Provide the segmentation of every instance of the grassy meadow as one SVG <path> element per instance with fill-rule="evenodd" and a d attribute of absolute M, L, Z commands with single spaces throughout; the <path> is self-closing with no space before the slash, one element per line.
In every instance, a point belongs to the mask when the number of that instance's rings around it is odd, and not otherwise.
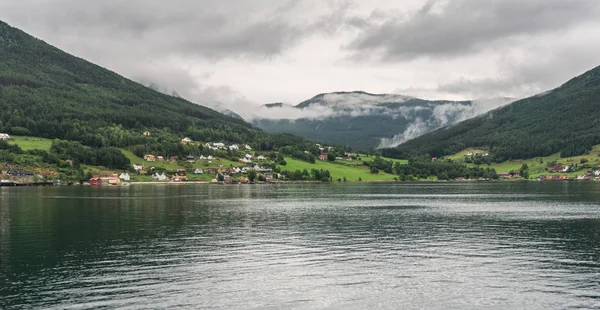
<path fill-rule="evenodd" d="M 279 166 L 281 170 L 287 170 L 291 171 L 307 169 L 309 171 L 312 169 L 319 169 L 328 170 L 334 180 L 341 179 L 346 176 L 347 181 L 358 181 L 359 178 L 365 181 L 381 181 L 385 180 L 389 181 L 394 179 L 394 175 L 381 172 L 378 174 L 371 174 L 368 167 L 362 165 L 362 161 L 355 160 L 355 161 L 336 160 L 335 162 L 322 161 L 318 160 L 313 165 L 307 162 L 294 159 L 290 157 L 286 157 L 287 166 Z"/>
<path fill-rule="evenodd" d="M 35 137 L 23 136 L 11 136 L 11 140 L 9 140 L 9 144 L 15 144 L 25 151 L 30 150 L 38 149 L 42 150 L 49 151 L 52 143 L 52 139 L 39 138 Z"/>

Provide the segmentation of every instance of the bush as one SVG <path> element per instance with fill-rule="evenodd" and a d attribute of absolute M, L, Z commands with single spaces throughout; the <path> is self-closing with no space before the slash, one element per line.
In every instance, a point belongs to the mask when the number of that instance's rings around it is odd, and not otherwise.
<path fill-rule="evenodd" d="M 584 164 L 588 162 L 588 159 L 584 158 L 581 158 L 580 161 L 581 164 Z"/>
<path fill-rule="evenodd" d="M 370 170 L 370 173 L 373 174 L 377 174 L 379 173 L 379 169 L 378 169 L 374 167 L 373 166 Z"/>

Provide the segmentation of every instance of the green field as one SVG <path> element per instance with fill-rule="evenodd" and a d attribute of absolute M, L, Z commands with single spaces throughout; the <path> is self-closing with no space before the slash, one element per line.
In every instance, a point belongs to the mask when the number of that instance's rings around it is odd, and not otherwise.
<path fill-rule="evenodd" d="M 379 157 L 382 159 L 387 161 L 391 161 L 395 163 L 398 162 L 403 165 L 408 164 L 408 160 L 401 159 L 397 159 L 384 157 Z M 367 157 L 366 155 L 359 155 L 361 165 L 363 161 L 370 162 L 371 162 L 376 158 L 375 156 L 371 156 Z"/>
<path fill-rule="evenodd" d="M 49 151 L 53 140 L 49 139 L 41 138 L 25 136 L 11 136 L 11 140 L 9 140 L 9 144 L 14 144 L 18 145 L 21 149 L 26 150 L 40 149 L 42 150 Z"/>
<path fill-rule="evenodd" d="M 536 178 L 541 175 L 548 174 L 547 168 L 549 163 L 555 161 L 560 166 L 573 166 L 576 164 L 582 167 L 581 160 L 585 159 L 589 161 L 584 165 L 588 165 L 591 167 L 596 167 L 600 166 L 600 145 L 595 145 L 589 153 L 585 155 L 563 158 L 561 158 L 559 153 L 544 157 L 536 157 L 531 159 L 521 160 L 512 160 L 499 163 L 493 163 L 489 166 L 484 164 L 479 166 L 493 168 L 499 173 L 514 171 L 519 171 L 521 167 L 524 163 L 528 165 L 529 169 L 530 178 Z M 446 158 L 456 160 L 463 160 L 466 153 L 474 151 L 476 149 L 471 148 L 450 156 L 444 157 Z M 572 178 L 582 175 L 588 169 L 584 169 L 569 173 L 560 173 L 565 174 Z M 470 166 L 477 166 L 473 164 L 467 164 Z M 482 151 L 478 149 L 477 151 Z"/>
<path fill-rule="evenodd" d="M 332 176 L 333 180 L 342 179 L 346 177 L 348 181 L 358 181 L 360 177 L 364 181 L 380 181 L 385 180 L 389 181 L 394 179 L 394 175 L 381 172 L 378 174 L 371 174 L 368 167 L 362 165 L 362 161 L 350 161 L 339 160 L 334 162 L 330 162 L 317 160 L 315 164 L 313 164 L 288 157 L 285 158 L 287 166 L 278 166 L 282 170 L 294 171 L 307 169 L 309 171 L 312 169 L 319 169 L 328 170 Z"/>

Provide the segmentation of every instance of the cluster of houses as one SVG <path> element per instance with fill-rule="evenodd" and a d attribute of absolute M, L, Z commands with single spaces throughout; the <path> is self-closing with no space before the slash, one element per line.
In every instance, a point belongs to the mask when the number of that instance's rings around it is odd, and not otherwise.
<path fill-rule="evenodd" d="M 475 152 L 469 152 L 464 155 L 466 157 L 473 157 L 471 156 L 480 157 L 485 157 L 489 156 L 489 153 Z"/>
<path fill-rule="evenodd" d="M 267 158 L 262 155 L 256 156 L 256 157 L 250 154 L 245 154 L 245 156 L 244 157 L 239 159 L 239 162 L 244 163 L 252 163 L 253 161 L 254 160 L 263 161 L 267 160 L 265 159 Z"/>
<path fill-rule="evenodd" d="M 241 149 L 244 149 L 251 152 L 252 148 L 247 144 L 241 146 L 237 144 L 233 144 L 228 146 L 227 145 L 223 143 L 218 142 L 216 143 L 206 143 L 205 146 L 210 150 L 226 150 L 228 149 L 232 151 L 237 151 Z"/>
<path fill-rule="evenodd" d="M 121 181 L 120 177 L 115 174 L 100 174 L 98 177 L 89 179 L 89 184 L 91 185 L 120 185 Z"/>

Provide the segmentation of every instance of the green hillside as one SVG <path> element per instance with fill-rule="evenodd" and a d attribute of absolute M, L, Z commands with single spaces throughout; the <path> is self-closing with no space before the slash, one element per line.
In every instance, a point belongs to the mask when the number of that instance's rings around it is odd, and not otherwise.
<path fill-rule="evenodd" d="M 587 171 L 597 169 L 600 165 L 600 145 L 596 145 L 582 155 L 566 157 L 561 157 L 560 153 L 526 159 L 514 159 L 501 162 L 492 162 L 488 164 L 482 164 L 478 165 L 464 160 L 470 157 L 464 155 L 474 151 L 471 149 L 467 149 L 455 154 L 444 157 L 459 163 L 466 164 L 470 167 L 485 167 L 494 169 L 499 173 L 507 173 L 511 171 L 519 172 L 525 163 L 528 169 L 529 178 L 536 178 L 542 175 L 552 174 L 548 171 L 548 167 L 555 166 L 572 167 L 571 172 L 565 173 L 558 173 L 567 175 L 572 178 L 584 175 Z"/>
<path fill-rule="evenodd" d="M 583 154 L 595 145 L 600 143 L 600 85 L 600 67 L 597 67 L 551 91 L 518 101 L 475 118 L 429 133 L 405 143 L 394 149 L 385 150 L 384 154 L 391 157 L 402 158 L 425 154 L 438 157 L 453 154 L 470 147 L 489 149 L 494 161 L 499 162 L 511 159 L 525 159 L 540 156 L 549 156 L 558 152 L 563 158 Z"/>
<path fill-rule="evenodd" d="M 217 141 L 237 143 L 251 143 L 266 148 L 287 143 L 297 144 L 302 143 L 302 139 L 267 134 L 239 119 L 223 115 L 210 109 L 179 98 L 163 94 L 127 79 L 113 72 L 66 53 L 0 21 L 0 131 L 17 136 L 29 136 L 76 141 L 91 147 L 127 147 L 137 145 L 154 145 L 166 141 L 175 143 L 185 136 L 197 141 Z M 140 133 L 146 130 L 153 131 L 152 137 L 143 137 Z"/>

